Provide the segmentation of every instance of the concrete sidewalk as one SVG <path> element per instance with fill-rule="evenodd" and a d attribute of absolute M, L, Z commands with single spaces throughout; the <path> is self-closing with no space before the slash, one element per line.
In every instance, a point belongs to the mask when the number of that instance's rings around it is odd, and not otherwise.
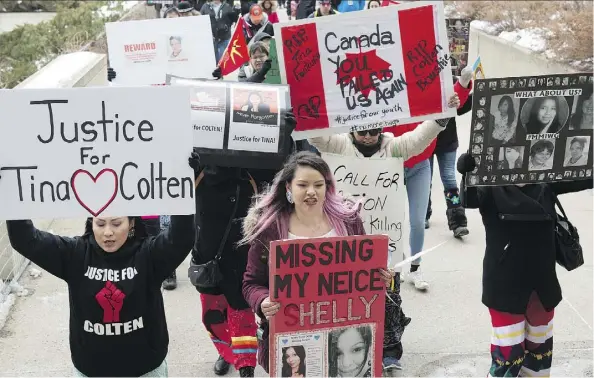
<path fill-rule="evenodd" d="M 404 333 L 403 371 L 395 374 L 401 376 L 486 376 L 489 366 L 490 319 L 487 310 L 480 302 L 482 259 L 484 252 L 484 231 L 478 211 L 468 211 L 470 234 L 463 240 L 455 240 L 447 229 L 442 189 L 437 171 L 435 173 L 433 190 L 434 210 L 431 227 L 426 233 L 425 249 L 448 240 L 445 245 L 424 257 L 423 270 L 432 287 L 425 293 L 417 292 L 407 283 L 402 283 L 403 309 L 413 320 Z M 32 294 L 18 299 L 4 329 L 0 333 L 0 376 L 68 376 L 72 372 L 68 342 L 68 297 L 66 284 L 44 272 L 40 278 L 32 279 L 26 274 L 22 283 Z M 586 265 L 569 274 L 562 268 L 557 269 L 566 298 L 556 310 L 554 360 L 553 376 L 592 377 L 593 365 L 593 349 L 592 322 L 593 317 L 592 218 L 592 192 L 588 191 L 562 197 L 564 206 L 573 223 L 579 228 L 586 255 Z M 197 292 L 186 278 L 187 261 L 178 269 L 179 289 L 164 293 L 171 342 L 168 359 L 170 376 L 214 376 L 212 369 L 217 355 L 200 320 L 200 306 Z M 79 235 L 83 229 L 83 220 L 56 220 L 53 225 L 53 232 L 64 235 Z M 459 124 L 460 146 L 466 146 L 468 142 L 468 117 L 461 117 Z M 258 368 L 257 373 L 264 377 L 264 372 Z M 237 376 L 237 372 L 230 372 L 227 376 Z"/>

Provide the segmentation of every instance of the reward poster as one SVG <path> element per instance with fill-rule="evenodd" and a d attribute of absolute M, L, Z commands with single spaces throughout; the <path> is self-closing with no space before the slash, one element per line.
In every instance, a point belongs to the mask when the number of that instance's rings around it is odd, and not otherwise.
<path fill-rule="evenodd" d="M 188 158 L 192 151 L 192 136 L 189 103 L 189 91 L 185 88 L 162 87 L 126 88 L 118 87 L 95 88 L 12 90 L 0 91 L 0 192 L 0 219 L 61 218 L 96 216 L 129 216 L 153 214 L 191 214 L 195 211 L 193 170 L 188 165 Z M 169 103 L 167 111 L 163 111 L 163 103 Z"/>
<path fill-rule="evenodd" d="M 466 178 L 469 186 L 485 185 L 503 185 L 517 183 L 529 183 L 584 179 L 592 177 L 593 93 L 593 74 L 555 75 L 476 80 L 474 92 L 470 151 L 477 163 L 475 171 Z"/>
<path fill-rule="evenodd" d="M 323 153 L 322 157 L 328 164 L 334 175 L 339 193 L 356 201 L 362 201 L 361 214 L 366 232 L 373 235 L 386 234 L 390 237 L 389 245 L 392 251 L 391 265 L 399 262 L 402 256 L 406 254 L 403 237 L 403 224 L 405 224 L 405 204 L 407 200 L 406 190 L 404 184 L 404 170 L 402 158 L 364 158 Z"/>
<path fill-rule="evenodd" d="M 286 134 L 284 118 L 288 101 L 288 87 L 281 85 L 245 84 L 223 81 L 185 79 L 168 75 L 166 83 L 175 86 L 189 86 L 191 91 L 191 105 L 194 147 L 198 148 L 202 162 L 213 162 L 220 166 L 236 166 L 248 168 L 279 168 L 288 153 L 290 136 Z"/>
<path fill-rule="evenodd" d="M 110 65 L 117 73 L 117 77 L 111 82 L 118 85 L 161 85 L 165 83 L 166 74 L 195 78 L 210 78 L 213 69 L 216 65 L 213 48 L 206 48 L 204 36 L 211 34 L 210 16 L 194 16 L 168 19 L 137 20 L 111 23 L 106 23 L 106 32 L 109 50 L 109 57 Z"/>
<path fill-rule="evenodd" d="M 381 376 L 386 289 L 379 270 L 387 267 L 388 237 L 384 235 L 368 236 L 320 238 L 277 241 L 271 243 L 270 266 L 271 300 L 282 302 L 282 310 L 270 320 L 270 376 L 336 377 L 370 377 Z M 343 358 L 348 353 L 350 358 Z"/>
<path fill-rule="evenodd" d="M 447 99 L 454 94 L 445 19 L 442 2 L 400 4 L 398 5 L 313 19 L 300 20 L 289 24 L 275 24 L 275 38 L 282 82 L 290 85 L 292 106 L 298 120 L 297 130 L 293 133 L 294 140 L 337 133 L 343 133 L 358 129 L 378 128 L 428 119 L 454 117 L 457 110 L 447 107 Z"/>

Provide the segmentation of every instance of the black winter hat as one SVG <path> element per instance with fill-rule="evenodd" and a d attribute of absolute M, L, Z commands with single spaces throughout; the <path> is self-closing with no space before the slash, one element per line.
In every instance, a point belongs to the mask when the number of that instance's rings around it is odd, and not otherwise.
<path fill-rule="evenodd" d="M 191 12 L 194 8 L 192 4 L 187 1 L 180 1 L 176 7 L 179 13 L 184 13 Z"/>

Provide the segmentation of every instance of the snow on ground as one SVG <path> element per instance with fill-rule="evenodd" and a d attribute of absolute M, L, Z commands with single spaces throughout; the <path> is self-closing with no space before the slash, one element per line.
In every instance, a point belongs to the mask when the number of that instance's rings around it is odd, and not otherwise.
<path fill-rule="evenodd" d="M 16 300 L 16 296 L 13 294 L 9 294 L 5 299 L 4 301 L 0 302 L 0 329 L 1 331 L 6 322 L 9 313 Z"/>
<path fill-rule="evenodd" d="M 103 17 L 109 17 L 115 15 L 122 15 L 132 8 L 143 1 L 111 1 L 106 5 L 101 7 L 97 12 Z"/>

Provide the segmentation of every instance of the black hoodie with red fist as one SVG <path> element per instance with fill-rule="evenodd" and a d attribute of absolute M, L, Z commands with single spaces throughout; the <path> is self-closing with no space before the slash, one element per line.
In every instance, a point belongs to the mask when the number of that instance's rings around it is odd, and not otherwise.
<path fill-rule="evenodd" d="M 69 332 L 71 355 L 74 366 L 86 376 L 137 377 L 152 371 L 161 365 L 167 355 L 169 340 L 162 295 L 160 288 L 162 281 L 183 262 L 191 250 L 194 240 L 195 231 L 193 215 L 181 216 L 172 216 L 170 228 L 153 237 L 131 236 L 117 252 L 107 253 L 100 248 L 91 232 L 79 237 L 62 237 L 38 230 L 30 220 L 6 221 L 10 243 L 14 249 L 51 274 L 64 280 L 68 284 L 70 311 Z"/>

